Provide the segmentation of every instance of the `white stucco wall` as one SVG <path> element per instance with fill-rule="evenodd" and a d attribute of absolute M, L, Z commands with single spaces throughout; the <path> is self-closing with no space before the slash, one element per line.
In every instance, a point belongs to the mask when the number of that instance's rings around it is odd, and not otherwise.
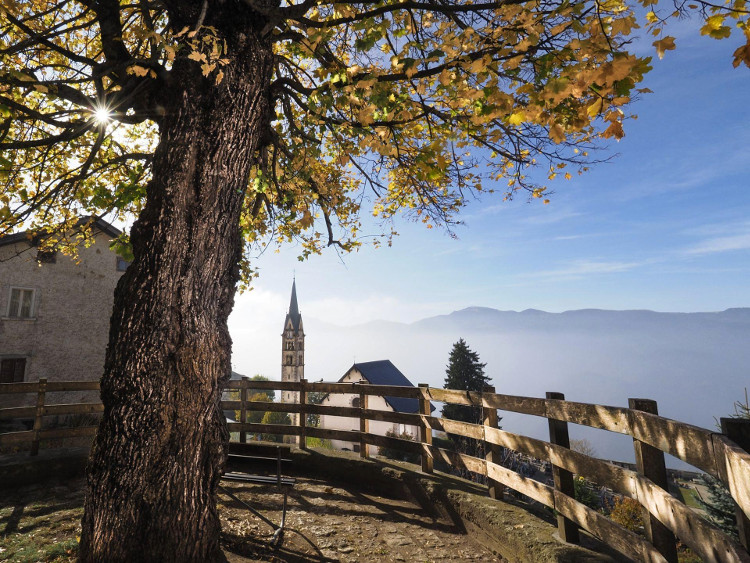
<path fill-rule="evenodd" d="M 95 237 L 95 244 L 87 248 L 79 248 L 79 263 L 58 252 L 56 262 L 39 264 L 36 259 L 37 250 L 25 241 L 0 247 L 0 358 L 26 357 L 25 381 L 36 381 L 40 378 L 51 380 L 98 380 L 102 374 L 115 286 L 123 272 L 117 270 L 117 255 L 109 249 L 110 236 L 100 231 Z M 34 305 L 31 319 L 8 318 L 11 287 L 30 288 L 34 290 Z M 98 393 L 51 394 L 47 402 L 64 402 L 97 399 Z M 18 403 L 22 396 L 26 399 L 23 403 L 35 403 L 35 397 L 24 395 L 11 399 L 0 396 L 0 407 Z"/>
<path fill-rule="evenodd" d="M 415 425 L 406 425 L 381 421 L 369 421 L 369 433 L 385 436 L 388 431 L 393 431 L 399 434 L 405 431 L 412 435 L 415 440 L 419 440 L 419 427 Z M 359 419 L 326 415 L 321 415 L 320 422 L 321 428 L 349 431 L 359 431 Z M 351 407 L 354 399 L 358 399 L 359 395 L 337 393 L 328 395 L 321 404 L 326 406 Z M 376 396 L 368 396 L 368 408 L 374 410 L 394 411 L 384 398 Z M 354 383 L 366 380 L 358 370 L 353 369 L 340 381 L 344 383 Z M 333 447 L 337 449 L 347 449 L 353 451 L 359 447 L 359 442 L 351 442 L 336 440 L 332 440 Z M 369 455 L 377 455 L 377 446 L 369 445 L 368 450 Z"/>

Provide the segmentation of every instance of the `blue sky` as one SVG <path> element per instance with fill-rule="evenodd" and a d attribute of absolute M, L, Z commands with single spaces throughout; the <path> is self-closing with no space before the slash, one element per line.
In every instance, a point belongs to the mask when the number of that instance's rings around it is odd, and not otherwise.
<path fill-rule="evenodd" d="M 549 205 L 527 202 L 523 194 L 510 204 L 491 197 L 469 205 L 463 217 L 466 224 L 457 229 L 458 240 L 403 220 L 395 224 L 400 234 L 392 248 L 366 249 L 339 258 L 333 251 L 301 263 L 295 260 L 299 250 L 290 245 L 255 261 L 261 273 L 253 292 L 240 296 L 231 323 L 235 328 L 250 322 L 280 325 L 288 302 L 292 274 L 296 270 L 301 310 L 322 321 L 344 325 L 382 319 L 408 322 L 472 305 L 514 310 L 533 308 L 555 311 L 583 308 L 648 309 L 663 311 L 711 311 L 750 305 L 750 70 L 731 66 L 731 54 L 740 39 L 719 41 L 700 36 L 695 22 L 680 22 L 670 32 L 678 35 L 677 48 L 655 62 L 643 85 L 654 90 L 632 106 L 639 119 L 626 123 L 626 138 L 603 149 L 601 156 L 617 156 L 582 176 L 553 182 L 554 195 Z"/>

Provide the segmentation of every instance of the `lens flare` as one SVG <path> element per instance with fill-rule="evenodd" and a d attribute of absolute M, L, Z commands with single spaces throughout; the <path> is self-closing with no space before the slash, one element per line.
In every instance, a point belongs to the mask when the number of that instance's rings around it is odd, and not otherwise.
<path fill-rule="evenodd" d="M 94 117 L 95 121 L 99 124 L 104 124 L 110 121 L 112 116 L 111 112 L 107 108 L 99 107 L 94 110 Z"/>

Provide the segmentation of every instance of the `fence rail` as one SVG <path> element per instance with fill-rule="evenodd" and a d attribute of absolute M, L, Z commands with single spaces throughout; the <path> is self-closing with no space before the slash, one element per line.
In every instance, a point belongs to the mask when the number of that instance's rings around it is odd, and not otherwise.
<path fill-rule="evenodd" d="M 750 431 L 750 421 L 722 420 L 723 434 L 659 416 L 654 401 L 631 399 L 627 408 L 566 401 L 559 393 L 548 393 L 546 399 L 498 394 L 491 389 L 480 393 L 427 387 L 403 387 L 357 384 L 231 380 L 225 388 L 236 396 L 221 402 L 222 409 L 240 412 L 240 421 L 227 424 L 230 431 L 239 433 L 240 441 L 247 441 L 247 433 L 284 435 L 305 448 L 308 437 L 359 443 L 361 456 L 368 457 L 368 445 L 404 451 L 421 456 L 423 472 L 432 472 L 434 461 L 487 477 L 490 495 L 500 499 L 506 486 L 556 511 L 559 531 L 564 540 L 576 543 L 580 526 L 631 558 L 645 562 L 676 562 L 675 537 L 690 547 L 707 562 L 750 562 L 750 454 L 745 449 Z M 16 418 L 34 419 L 32 430 L 0 433 L 0 446 L 31 443 L 31 455 L 36 455 L 43 440 L 94 435 L 96 427 L 44 428 L 44 417 L 100 413 L 104 407 L 99 403 L 46 404 L 47 392 L 97 390 L 97 382 L 40 382 L 0 384 L 0 394 L 37 394 L 36 406 L 0 408 L 0 420 Z M 668 493 L 664 452 L 682 460 L 719 479 L 728 488 L 736 504 L 740 544 Z M 574 473 L 640 502 L 644 511 L 645 538 L 618 525 L 604 515 L 575 500 L 572 481 Z M 571 450 L 567 436 L 568 422 L 632 436 L 638 469 L 634 471 Z M 497 409 L 546 418 L 551 429 L 549 442 L 498 429 Z M 500 453 L 503 448 L 549 462 L 553 466 L 554 486 L 524 476 L 500 464 Z M 431 401 L 483 408 L 482 425 L 431 416 Z M 432 433 L 436 430 L 477 441 L 483 445 L 484 459 L 432 445 Z M 369 396 L 413 398 L 419 400 L 419 411 L 413 414 L 368 409 Z M 414 425 L 421 430 L 416 442 L 369 432 L 370 421 Z M 338 430 L 307 425 L 307 414 L 357 418 L 356 430 Z M 248 400 L 248 391 L 283 390 L 298 392 L 303 404 Z M 358 406 L 340 407 L 312 404 L 306 400 L 310 393 L 342 394 L 360 398 Z M 296 425 L 248 423 L 249 411 L 296 413 Z"/>

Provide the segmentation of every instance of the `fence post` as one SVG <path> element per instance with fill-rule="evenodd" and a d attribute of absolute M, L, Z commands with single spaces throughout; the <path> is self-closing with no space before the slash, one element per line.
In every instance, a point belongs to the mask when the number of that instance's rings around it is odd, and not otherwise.
<path fill-rule="evenodd" d="M 638 473 L 649 479 L 658 486 L 668 491 L 668 482 L 664 454 L 661 450 L 634 438 L 633 442 L 634 446 L 636 466 Z M 675 535 L 644 507 L 643 512 L 643 518 L 646 537 L 652 544 L 665 558 L 668 562 L 673 563 L 678 562 Z M 628 398 L 628 404 L 630 409 L 658 415 L 658 410 L 656 401 L 648 399 Z"/>
<path fill-rule="evenodd" d="M 40 433 L 42 428 L 47 379 L 45 378 L 40 378 L 38 384 L 38 391 L 35 418 L 33 429 L 33 438 L 30 455 L 34 456 L 38 455 L 40 443 Z"/>
<path fill-rule="evenodd" d="M 365 459 L 369 457 L 368 446 L 366 439 L 365 434 L 369 433 L 369 419 L 366 418 L 364 412 L 368 407 L 368 395 L 362 390 L 360 390 L 359 398 L 360 414 L 360 457 Z"/>
<path fill-rule="evenodd" d="M 247 419 L 247 393 L 248 389 L 247 385 L 250 380 L 250 376 L 242 376 L 242 386 L 240 390 L 240 399 L 241 403 L 240 410 L 240 418 L 239 422 L 242 424 L 245 424 Z M 240 432 L 240 443 L 246 443 L 247 439 L 246 431 L 243 428 Z"/>
<path fill-rule="evenodd" d="M 501 458 L 501 450 L 500 446 L 490 443 L 485 440 L 484 446 L 485 450 L 485 456 L 486 462 L 491 463 L 500 464 Z M 488 470 L 487 480 L 488 478 L 488 492 L 491 499 L 503 499 L 504 489 L 504 485 L 490 478 Z M 494 408 L 485 408 L 483 404 L 483 424 L 485 427 L 498 428 L 498 421 L 497 410 Z M 491 386 L 487 386 L 483 389 L 485 393 L 495 393 L 495 388 Z"/>
<path fill-rule="evenodd" d="M 560 467 L 553 465 L 552 470 L 555 490 L 575 499 L 575 491 L 573 477 L 572 473 Z M 550 443 L 569 449 L 570 445 L 569 435 L 567 422 L 548 418 L 549 431 L 550 437 Z M 578 527 L 575 522 L 567 518 L 558 512 L 557 514 L 558 532 L 561 540 L 570 543 L 577 544 L 580 540 Z M 560 400 L 564 400 L 564 394 L 556 392 L 546 392 L 546 399 Z"/>
<path fill-rule="evenodd" d="M 720 418 L 721 432 L 746 451 L 750 453 L 750 420 L 746 419 L 732 418 Z M 735 510 L 737 525 L 737 530 L 741 544 L 750 552 L 750 521 L 742 509 L 735 502 Z"/>
<path fill-rule="evenodd" d="M 298 442 L 298 447 L 302 449 L 306 449 L 306 406 L 307 396 L 306 387 L 307 381 L 304 377 L 300 379 L 299 404 L 299 422 L 300 432 Z"/>
<path fill-rule="evenodd" d="M 431 415 L 431 405 L 430 401 L 427 397 L 429 392 L 429 385 L 420 383 L 418 386 L 421 393 L 419 399 L 419 411 L 422 416 L 422 420 L 420 426 L 420 440 L 422 444 L 423 451 L 421 455 L 422 472 L 426 473 L 433 473 L 432 440 L 432 428 L 429 422 L 429 418 Z"/>

